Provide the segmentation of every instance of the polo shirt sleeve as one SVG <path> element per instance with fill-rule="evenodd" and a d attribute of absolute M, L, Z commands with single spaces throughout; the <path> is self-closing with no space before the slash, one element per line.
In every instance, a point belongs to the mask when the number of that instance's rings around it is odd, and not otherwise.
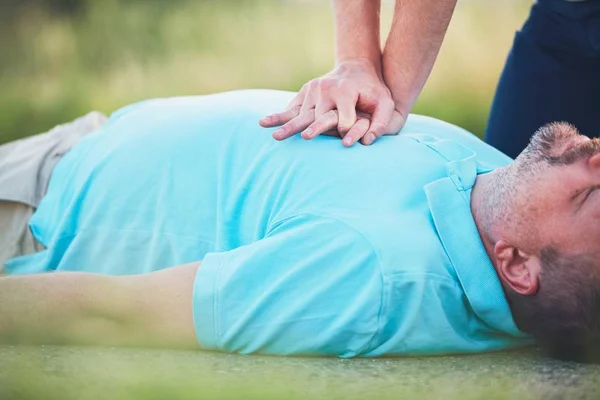
<path fill-rule="evenodd" d="M 243 354 L 256 353 L 287 355 L 330 355 L 350 357 L 367 353 L 378 332 L 382 295 L 382 279 L 376 255 L 371 246 L 358 232 L 336 220 L 309 215 L 302 215 L 287 219 L 273 227 L 264 239 L 230 251 L 207 254 L 195 278 L 193 296 L 194 323 L 198 342 L 202 348 Z"/>

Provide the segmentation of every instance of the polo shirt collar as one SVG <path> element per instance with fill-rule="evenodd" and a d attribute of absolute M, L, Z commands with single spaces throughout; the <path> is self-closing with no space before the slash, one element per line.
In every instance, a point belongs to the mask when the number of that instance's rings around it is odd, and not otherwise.
<path fill-rule="evenodd" d="M 446 168 L 448 176 L 433 182 L 425 187 L 429 205 L 440 240 L 455 269 L 457 276 L 474 313 L 486 324 L 495 330 L 517 337 L 528 337 L 516 327 L 497 274 L 480 238 L 471 210 L 470 204 L 472 187 L 478 174 L 490 172 L 493 168 L 477 161 L 475 153 L 460 145 L 464 151 L 460 159 L 448 162 Z M 444 157 L 444 149 L 437 146 L 436 150 Z M 456 147 L 451 154 L 456 156 Z"/>

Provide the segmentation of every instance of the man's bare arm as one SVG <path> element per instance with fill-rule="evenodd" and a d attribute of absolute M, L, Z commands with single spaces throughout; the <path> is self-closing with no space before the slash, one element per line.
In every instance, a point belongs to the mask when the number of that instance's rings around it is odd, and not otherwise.
<path fill-rule="evenodd" d="M 194 280 L 200 261 L 142 275 L 114 276 L 77 272 L 62 272 L 34 275 L 0 278 L 0 342 L 40 344 L 69 344 L 182 348 L 197 348 L 192 313 L 192 296 Z"/>
<path fill-rule="evenodd" d="M 394 15 L 391 30 L 386 42 L 383 54 L 383 71 L 384 79 L 392 94 L 397 112 L 406 118 L 428 78 L 438 54 L 454 10 L 457 0 L 396 0 Z"/>

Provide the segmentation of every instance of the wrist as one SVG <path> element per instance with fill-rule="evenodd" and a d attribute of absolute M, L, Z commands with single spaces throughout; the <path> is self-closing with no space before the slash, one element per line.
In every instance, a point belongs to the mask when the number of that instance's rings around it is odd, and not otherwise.
<path fill-rule="evenodd" d="M 369 66 L 376 68 L 382 68 L 382 55 L 380 52 L 379 54 L 370 56 L 340 56 L 336 57 L 336 66 L 343 64 L 361 64 Z"/>
<path fill-rule="evenodd" d="M 371 57 L 352 57 L 337 59 L 335 65 L 335 69 L 343 73 L 344 72 L 356 70 L 357 68 L 377 75 L 379 79 L 383 81 L 382 61 L 381 56 L 375 58 Z"/>
<path fill-rule="evenodd" d="M 413 71 L 408 70 L 404 63 L 395 61 L 389 57 L 384 57 L 382 65 L 382 74 L 384 82 L 390 90 L 392 98 L 395 104 L 396 111 L 405 116 L 409 113 L 417 99 L 422 89 L 426 79 Z"/>

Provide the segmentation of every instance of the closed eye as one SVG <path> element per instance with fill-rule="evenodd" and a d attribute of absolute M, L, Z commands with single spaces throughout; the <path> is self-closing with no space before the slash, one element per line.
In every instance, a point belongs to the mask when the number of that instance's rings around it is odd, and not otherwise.
<path fill-rule="evenodd" d="M 600 189 L 600 185 L 597 185 L 590 188 L 584 192 L 585 194 L 585 196 L 583 200 L 582 199 L 582 203 L 585 203 L 588 199 L 592 193 L 593 193 L 598 189 Z"/>
<path fill-rule="evenodd" d="M 594 185 L 596 186 L 589 187 L 578 191 L 573 194 L 572 199 L 576 204 L 576 212 L 578 212 L 583 206 L 586 202 L 590 196 L 595 190 L 600 188 L 600 185 Z"/>

